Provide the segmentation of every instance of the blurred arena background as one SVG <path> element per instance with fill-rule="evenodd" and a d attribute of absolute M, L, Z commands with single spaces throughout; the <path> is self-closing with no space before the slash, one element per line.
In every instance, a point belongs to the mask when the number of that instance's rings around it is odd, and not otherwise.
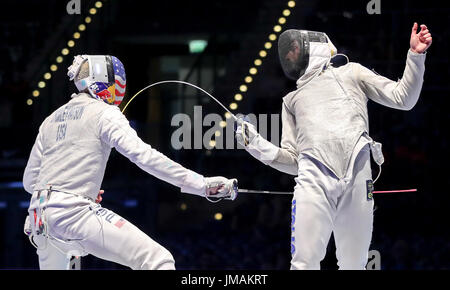
<path fill-rule="evenodd" d="M 0 27 L 0 269 L 38 269 L 36 252 L 22 232 L 29 199 L 21 184 L 23 171 L 40 124 L 46 116 L 68 100 L 75 87 L 66 76 L 67 68 L 76 54 L 110 54 L 121 58 L 127 72 L 128 86 L 124 103 L 137 91 L 153 82 L 169 79 L 185 80 L 200 86 L 240 113 L 271 114 L 281 113 L 281 98 L 295 87 L 295 83 L 286 80 L 280 67 L 273 37 L 288 28 L 301 28 L 326 32 L 341 53 L 384 76 L 395 80 L 402 76 L 413 22 L 426 23 L 433 35 L 433 43 L 427 55 L 425 81 L 420 100 L 412 112 L 395 111 L 369 101 L 370 130 L 373 138 L 382 143 L 386 161 L 375 190 L 418 188 L 418 193 L 374 196 L 376 206 L 373 238 L 371 248 L 380 252 L 382 269 L 450 269 L 449 168 L 449 62 L 450 6 L 441 1 L 381 1 L 381 14 L 368 14 L 366 7 L 368 0 L 350 1 L 290 1 L 258 0 L 236 1 L 127 1 L 121 0 L 95 1 L 81 0 L 81 14 L 69 15 L 66 10 L 67 0 L 3 0 Z M 179 193 L 177 189 L 145 173 L 113 150 L 103 184 L 105 191 L 102 204 L 126 218 L 172 252 L 178 269 L 290 269 L 290 197 L 241 194 L 236 201 L 212 204 L 204 199 Z M 126 115 L 143 140 L 183 165 L 205 175 L 220 175 L 238 178 L 241 188 L 288 191 L 294 187 L 293 178 L 263 165 L 242 150 L 174 150 L 169 139 L 176 128 L 171 126 L 171 117 L 178 113 L 193 114 L 194 105 L 203 105 L 203 114 L 217 113 L 223 116 L 223 109 L 203 94 L 183 86 L 171 84 L 148 90 L 129 106 Z M 82 259 L 82 269 L 121 269 L 125 268 L 90 256 Z M 336 269 L 333 239 L 322 265 L 324 269 Z M 245 92 L 239 91 L 244 83 L 247 87 Z"/>

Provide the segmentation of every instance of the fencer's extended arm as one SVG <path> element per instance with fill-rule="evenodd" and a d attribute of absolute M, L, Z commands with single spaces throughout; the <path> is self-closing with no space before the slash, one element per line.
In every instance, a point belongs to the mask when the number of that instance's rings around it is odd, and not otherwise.
<path fill-rule="evenodd" d="M 295 119 L 288 111 L 285 104 L 283 102 L 282 115 L 282 134 L 281 147 L 276 146 L 261 136 L 253 125 L 249 124 L 249 134 L 253 135 L 248 145 L 244 145 L 240 136 L 239 131 L 241 130 L 239 126 L 238 127 L 236 136 L 239 143 L 254 157 L 266 165 L 268 165 L 282 172 L 296 176 L 298 171 L 297 160 L 298 155 L 295 146 Z"/>
<path fill-rule="evenodd" d="M 129 122 L 116 106 L 106 110 L 99 118 L 99 133 L 102 141 L 114 148 L 143 170 L 156 177 L 180 188 L 182 192 L 205 196 L 205 180 L 203 176 L 183 167 L 179 164 L 173 161 L 144 142 L 138 137 L 136 132 L 129 124 Z"/>
<path fill-rule="evenodd" d="M 41 138 L 41 129 L 39 132 L 31 151 L 24 173 L 23 178 L 23 186 L 26 191 L 32 194 L 38 176 L 40 171 L 42 155 L 43 155 L 43 148 Z"/>
<path fill-rule="evenodd" d="M 391 80 L 382 76 L 378 75 L 372 71 L 360 65 L 357 65 L 356 76 L 361 88 L 367 96 L 370 99 L 385 106 L 402 110 L 411 110 L 417 102 L 422 88 L 426 54 L 419 54 L 408 50 L 406 65 L 402 78 L 397 82 Z"/>

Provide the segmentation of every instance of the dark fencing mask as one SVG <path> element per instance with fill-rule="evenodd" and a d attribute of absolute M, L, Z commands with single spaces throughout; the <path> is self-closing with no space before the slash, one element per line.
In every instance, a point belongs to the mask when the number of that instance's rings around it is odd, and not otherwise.
<path fill-rule="evenodd" d="M 296 80 L 305 74 L 328 63 L 333 55 L 337 54 L 337 50 L 325 33 L 312 31 L 291 29 L 285 31 L 279 36 L 278 45 L 278 50 L 280 62 L 285 75 L 292 80 Z"/>

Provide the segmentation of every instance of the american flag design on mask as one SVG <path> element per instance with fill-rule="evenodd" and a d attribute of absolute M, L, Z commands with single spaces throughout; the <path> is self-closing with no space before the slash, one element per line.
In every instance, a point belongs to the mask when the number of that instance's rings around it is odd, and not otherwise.
<path fill-rule="evenodd" d="M 126 76 L 124 66 L 121 61 L 117 58 L 113 56 L 111 56 L 112 61 L 114 70 L 115 82 L 115 98 L 114 105 L 115 105 L 119 106 L 122 101 L 125 94 L 126 84 Z"/>

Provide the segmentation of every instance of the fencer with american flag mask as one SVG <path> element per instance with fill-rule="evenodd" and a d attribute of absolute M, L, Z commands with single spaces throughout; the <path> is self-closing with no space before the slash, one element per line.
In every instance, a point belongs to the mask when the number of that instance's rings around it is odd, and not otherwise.
<path fill-rule="evenodd" d="M 77 55 L 68 70 L 69 79 L 74 81 L 80 93 L 71 95 L 71 100 L 48 116 L 41 125 L 24 173 L 23 182 L 25 190 L 32 195 L 25 225 L 25 231 L 36 248 L 41 269 L 68 269 L 71 256 L 83 256 L 89 254 L 136 269 L 175 269 L 175 263 L 171 253 L 132 224 L 113 212 L 100 206 L 100 188 L 111 149 L 115 149 L 146 172 L 178 187 L 184 192 L 208 198 L 222 198 L 234 200 L 237 194 L 237 180 L 220 177 L 206 178 L 199 174 L 181 166 L 142 141 L 118 107 L 125 93 L 126 77 L 123 64 L 115 56 L 95 55 Z"/>

